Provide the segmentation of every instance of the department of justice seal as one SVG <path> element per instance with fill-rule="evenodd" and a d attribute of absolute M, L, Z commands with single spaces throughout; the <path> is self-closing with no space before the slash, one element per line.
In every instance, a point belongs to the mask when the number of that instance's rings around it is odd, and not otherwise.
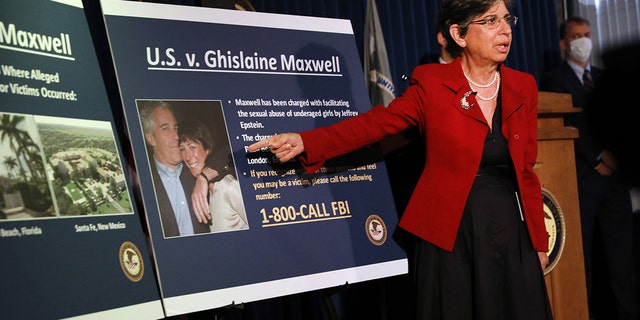
<path fill-rule="evenodd" d="M 141 254 L 139 250 L 133 243 L 129 242 L 124 242 L 121 246 L 119 252 L 119 258 L 122 270 L 129 280 L 136 282 L 140 281 L 142 279 L 144 272 L 144 265 L 143 260 Z"/>
<path fill-rule="evenodd" d="M 562 254 L 565 242 L 566 230 L 563 213 L 559 203 L 552 193 L 546 189 L 542 188 L 544 216 L 544 220 L 547 232 L 549 233 L 549 250 L 547 253 L 550 261 L 544 271 L 545 276 L 552 271 L 552 270 L 557 264 Z"/>
<path fill-rule="evenodd" d="M 365 226 L 366 228 L 366 233 L 370 242 L 377 246 L 379 246 L 385 243 L 387 238 L 387 232 L 388 234 L 387 228 L 383 220 L 378 215 L 372 214 L 367 218 Z"/>

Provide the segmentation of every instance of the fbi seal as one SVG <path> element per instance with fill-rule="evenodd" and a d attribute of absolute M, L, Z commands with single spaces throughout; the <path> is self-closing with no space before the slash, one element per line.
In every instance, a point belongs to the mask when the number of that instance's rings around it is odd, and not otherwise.
<path fill-rule="evenodd" d="M 367 218 L 365 226 L 366 228 L 366 233 L 370 242 L 377 246 L 379 246 L 385 243 L 387 238 L 388 230 L 382 218 L 377 215 L 373 214 Z"/>
<path fill-rule="evenodd" d="M 139 250 L 136 245 L 130 242 L 124 242 L 121 246 L 119 252 L 119 258 L 121 267 L 126 277 L 130 280 L 134 282 L 138 282 L 142 279 L 144 272 L 144 266 L 143 259 Z"/>
<path fill-rule="evenodd" d="M 557 264 L 562 254 L 565 242 L 566 232 L 565 222 L 562 210 L 558 201 L 549 190 L 542 188 L 544 216 L 544 220 L 546 229 L 549 234 L 549 251 L 547 252 L 549 260 L 548 264 L 544 271 L 545 276 L 552 271 L 552 270 Z"/>

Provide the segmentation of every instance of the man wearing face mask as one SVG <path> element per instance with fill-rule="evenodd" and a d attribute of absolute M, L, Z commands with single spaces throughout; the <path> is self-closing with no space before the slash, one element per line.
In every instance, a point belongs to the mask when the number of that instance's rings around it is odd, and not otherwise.
<path fill-rule="evenodd" d="M 565 115 L 565 125 L 578 128 L 579 136 L 574 143 L 585 269 L 589 308 L 592 319 L 640 319 L 637 304 L 638 281 L 637 272 L 634 267 L 633 228 L 633 217 L 628 185 L 623 182 L 618 173 L 616 159 L 613 153 L 593 135 L 593 130 L 587 126 L 586 112 L 595 107 L 591 103 L 592 91 L 598 84 L 598 78 L 604 70 L 589 63 L 592 46 L 589 21 L 580 17 L 573 17 L 564 21 L 560 26 L 560 47 L 565 56 L 563 63 L 542 77 L 540 83 L 540 91 L 547 91 L 571 94 L 574 107 L 583 111 Z"/>

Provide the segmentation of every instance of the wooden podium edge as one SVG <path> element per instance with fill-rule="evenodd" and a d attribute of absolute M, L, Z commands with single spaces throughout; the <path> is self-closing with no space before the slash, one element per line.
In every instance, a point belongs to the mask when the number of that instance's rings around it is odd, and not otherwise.
<path fill-rule="evenodd" d="M 571 94 L 566 94 L 547 92 L 539 92 L 538 111 L 538 167 L 534 168 L 539 176 L 542 188 L 552 192 L 562 206 L 562 210 L 567 231 L 565 235 L 563 252 L 556 265 L 544 276 L 555 320 L 588 320 L 588 307 L 584 274 L 584 264 L 577 187 L 577 179 L 575 170 L 574 140 L 580 134 L 576 128 L 565 126 L 563 116 L 567 114 L 582 112 L 582 108 L 573 108 Z"/>
<path fill-rule="evenodd" d="M 538 96 L 538 117 L 545 117 L 550 116 L 554 117 L 559 114 L 574 113 L 582 112 L 582 108 L 573 107 L 572 103 L 572 99 L 570 94 L 560 93 L 551 92 L 539 91 Z"/>

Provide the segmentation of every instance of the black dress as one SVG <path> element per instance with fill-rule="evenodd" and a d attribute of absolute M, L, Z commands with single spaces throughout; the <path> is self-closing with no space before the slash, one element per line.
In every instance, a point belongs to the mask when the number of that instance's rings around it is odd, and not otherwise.
<path fill-rule="evenodd" d="M 543 271 L 521 215 L 514 172 L 506 140 L 501 131 L 501 106 L 499 101 L 493 117 L 493 131 L 489 131 L 486 138 L 480 167 L 466 203 L 453 250 L 449 252 L 422 240 L 417 241 L 414 271 L 416 278 L 417 318 L 427 320 L 519 320 L 523 319 L 538 320 L 553 319 L 547 294 Z"/>

